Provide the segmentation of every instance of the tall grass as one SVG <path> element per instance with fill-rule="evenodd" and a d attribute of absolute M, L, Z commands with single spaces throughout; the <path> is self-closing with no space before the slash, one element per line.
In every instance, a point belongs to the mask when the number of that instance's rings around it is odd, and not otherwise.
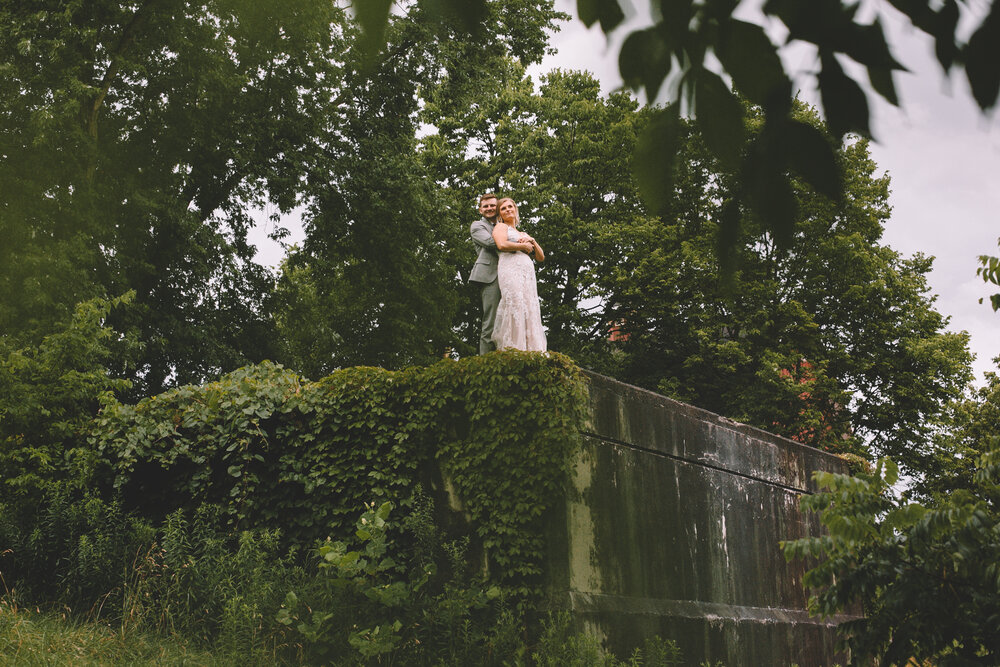
<path fill-rule="evenodd" d="M 241 664 L 238 657 L 210 653 L 196 648 L 178 638 L 165 638 L 151 633 L 131 632 L 123 633 L 104 624 L 84 621 L 64 614 L 45 613 L 17 608 L 8 601 L 0 600 L 0 667 L 23 667 L 63 665 L 82 666 L 104 666 L 150 664 L 169 665 L 225 666 Z"/>

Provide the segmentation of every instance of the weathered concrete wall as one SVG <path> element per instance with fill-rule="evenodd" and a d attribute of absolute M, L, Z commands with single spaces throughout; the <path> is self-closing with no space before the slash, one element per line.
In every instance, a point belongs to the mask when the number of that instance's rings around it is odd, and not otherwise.
<path fill-rule="evenodd" d="M 833 626 L 840 618 L 825 622 L 809 617 L 801 584 L 802 564 L 785 562 L 778 542 L 819 532 L 819 523 L 798 511 L 798 498 L 809 491 L 811 472 L 817 469 L 846 472 L 846 465 L 836 457 L 629 385 L 590 374 L 590 418 L 566 503 L 553 516 L 549 575 L 555 606 L 571 610 L 577 621 L 623 657 L 653 633 L 677 641 L 690 665 L 719 660 L 729 667 L 814 666 L 844 663 L 844 656 L 835 655 Z"/>

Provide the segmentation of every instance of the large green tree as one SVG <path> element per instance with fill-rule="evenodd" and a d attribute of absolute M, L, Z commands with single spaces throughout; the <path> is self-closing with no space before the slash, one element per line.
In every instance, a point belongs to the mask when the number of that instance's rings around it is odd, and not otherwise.
<path fill-rule="evenodd" d="M 436 130 L 422 139 L 421 159 L 437 180 L 448 185 L 451 196 L 449 205 L 458 219 L 450 228 L 458 231 L 455 247 L 462 250 L 453 269 L 466 278 L 474 260 L 474 250 L 468 240 L 468 225 L 478 193 L 490 191 L 512 196 L 518 203 L 523 229 L 537 237 L 546 250 L 547 260 L 536 269 L 550 348 L 581 354 L 580 345 L 604 337 L 608 326 L 595 292 L 596 276 L 610 270 L 629 252 L 630 236 L 638 228 L 656 223 L 644 211 L 631 175 L 631 149 L 648 116 L 629 96 L 620 93 L 604 98 L 594 77 L 588 73 L 555 71 L 543 76 L 538 89 L 517 62 L 499 62 L 491 77 L 482 83 L 474 104 L 462 104 L 443 97 L 432 98 L 425 108 L 423 118 Z M 478 324 L 478 303 L 463 323 L 467 338 L 474 341 Z"/>
<path fill-rule="evenodd" d="M 372 60 L 363 42 L 354 42 L 355 52 L 345 57 L 344 90 L 316 141 L 321 148 L 310 163 L 303 193 L 310 200 L 304 219 L 306 239 L 285 261 L 276 293 L 275 315 L 284 343 L 283 360 L 313 377 L 338 367 L 362 364 L 395 368 L 428 361 L 453 349 L 463 354 L 471 351 L 456 331 L 456 322 L 471 320 L 473 295 L 460 276 L 472 263 L 468 226 L 475 209 L 474 195 L 456 187 L 455 172 L 436 171 L 424 154 L 418 155 L 418 135 L 426 130 L 420 108 L 446 99 L 449 105 L 469 106 L 496 96 L 488 84 L 511 58 L 527 63 L 541 59 L 556 16 L 549 3 L 500 0 L 487 4 L 492 46 L 486 49 L 433 3 L 416 3 L 389 21 L 385 56 Z"/>
<path fill-rule="evenodd" d="M 895 105 L 899 103 L 892 75 L 906 68 L 896 60 L 882 26 L 886 13 L 897 12 L 933 39 L 935 55 L 943 70 L 964 69 L 976 102 L 984 111 L 993 108 L 1000 94 L 1000 8 L 996 3 L 974 6 L 964 0 L 892 0 L 881 7 L 850 0 L 769 0 L 763 4 L 741 0 L 648 0 L 652 26 L 634 31 L 621 43 L 619 69 L 626 84 L 636 90 L 644 89 L 651 102 L 664 87 L 672 103 L 659 112 L 640 145 L 651 148 L 638 153 L 637 173 L 648 203 L 657 211 L 667 206 L 678 166 L 677 148 L 683 140 L 682 116 L 695 119 L 713 156 L 743 174 L 729 194 L 734 202 L 726 212 L 727 229 L 720 239 L 723 250 L 730 251 L 737 245 L 742 217 L 736 212 L 736 202 L 753 210 L 780 245 L 790 242 L 799 215 L 791 181 L 794 174 L 835 198 L 846 193 L 834 151 L 819 133 L 794 119 L 795 90 L 778 51 L 788 43 L 807 44 L 816 51 L 818 64 L 814 74 L 829 129 L 838 141 L 850 133 L 869 137 L 869 98 L 878 96 Z M 622 24 L 629 3 L 618 0 L 576 0 L 577 16 L 587 27 L 597 24 L 608 35 Z M 378 48 L 389 11 L 390 0 L 355 0 L 372 51 Z M 464 18 L 464 25 L 475 34 L 482 26 L 484 0 L 437 0 L 436 6 Z M 761 131 L 747 135 L 740 95 L 761 109 L 764 121 Z M 864 70 L 871 91 L 866 93 L 854 72 Z M 772 41 L 768 28 L 785 35 L 780 44 Z M 842 63 L 849 59 L 858 67 L 845 69 Z"/>
<path fill-rule="evenodd" d="M 790 437 L 836 449 L 858 437 L 882 454 L 891 454 L 910 471 L 930 470 L 932 430 L 949 402 L 959 396 L 970 378 L 967 334 L 946 332 L 947 319 L 935 310 L 926 279 L 932 259 L 919 255 L 907 259 L 881 242 L 888 213 L 889 177 L 879 175 L 864 140 L 848 142 L 836 154 L 847 187 L 846 196 L 836 200 L 818 194 L 804 182 L 792 180 L 799 215 L 793 236 L 782 244 L 752 210 L 741 210 L 739 247 L 730 258 L 735 273 L 721 281 L 715 244 L 726 233 L 727 193 L 738 187 L 739 173 L 726 170 L 708 151 L 695 127 L 687 127 L 675 189 L 662 224 L 643 239 L 633 259 L 601 282 L 609 305 L 608 320 L 623 322 L 628 341 L 618 344 L 626 356 L 620 371 L 624 378 Z M 799 106 L 796 121 L 822 129 L 813 111 Z M 759 131 L 752 122 L 747 133 Z"/>
<path fill-rule="evenodd" d="M 136 290 L 132 307 L 112 314 L 118 328 L 135 332 L 143 347 L 127 372 L 136 379 L 135 394 L 154 392 L 173 381 L 197 381 L 268 354 L 269 328 L 262 305 L 271 283 L 269 273 L 251 261 L 255 251 L 246 242 L 251 210 L 271 201 L 282 211 L 294 206 L 303 174 L 301 155 L 311 144 L 336 84 L 345 13 L 328 2 L 238 2 L 219 0 L 197 4 L 174 1 L 58 3 L 35 0 L 0 7 L 0 124 L 0 197 L 0 331 L 22 342 L 36 341 L 86 297 Z"/>
<path fill-rule="evenodd" d="M 556 71 L 544 77 L 537 91 L 515 63 L 498 69 L 475 104 L 450 104 L 448 99 L 431 99 L 423 115 L 436 130 L 422 139 L 422 161 L 453 192 L 450 209 L 472 208 L 476 192 L 495 190 L 518 200 L 526 228 L 541 241 L 549 257 L 537 270 L 551 347 L 571 352 L 584 365 L 772 431 L 830 449 L 859 451 L 865 441 L 878 452 L 895 455 L 910 471 L 929 470 L 936 455 L 932 437 L 948 403 L 959 396 L 969 378 L 967 335 L 946 333 L 947 320 L 935 310 L 926 280 L 932 261 L 924 256 L 905 258 L 881 243 L 889 212 L 889 177 L 879 175 L 864 140 L 848 142 L 834 152 L 848 188 L 846 198 L 825 197 L 800 179 L 791 181 L 800 218 L 792 237 L 781 242 L 752 209 L 731 205 L 745 175 L 715 158 L 696 123 L 684 123 L 673 187 L 656 216 L 642 202 L 631 174 L 631 154 L 656 115 L 624 95 L 600 96 L 597 82 L 588 74 Z M 730 232 L 727 210 L 739 214 L 740 244 L 725 257 L 735 269 L 728 280 L 720 280 L 719 238 Z M 799 104 L 793 121 L 837 146 L 813 111 Z M 748 136 L 765 130 L 761 113 L 748 106 Z M 475 330 L 474 316 L 464 330 Z M 608 341 L 612 327 L 619 341 Z"/>

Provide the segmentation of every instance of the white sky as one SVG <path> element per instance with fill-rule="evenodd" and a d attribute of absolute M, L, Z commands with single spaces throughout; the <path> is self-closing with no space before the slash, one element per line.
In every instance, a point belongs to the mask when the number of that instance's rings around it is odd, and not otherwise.
<path fill-rule="evenodd" d="M 981 383 L 984 371 L 995 370 L 991 360 L 1000 355 L 1000 312 L 994 313 L 988 305 L 988 295 L 997 290 L 975 275 L 978 254 L 998 254 L 997 240 L 1000 235 L 1000 190 L 995 179 L 1000 178 L 1000 119 L 982 116 L 973 102 L 962 71 L 946 79 L 934 58 L 931 39 L 909 27 L 903 18 L 885 22 L 895 57 L 913 73 L 894 75 L 902 110 L 880 101 L 874 105 L 872 155 L 880 170 L 890 173 L 892 214 L 883 241 L 906 256 L 918 252 L 935 256 L 934 268 L 929 277 L 932 293 L 938 295 L 937 309 L 951 318 L 949 330 L 970 332 L 977 381 Z M 605 94 L 622 85 L 617 69 L 617 51 L 626 34 L 649 19 L 635 12 L 613 35 L 609 43 L 596 25 L 588 30 L 577 19 L 564 24 L 551 42 L 558 52 L 530 71 L 536 75 L 555 68 L 591 70 L 601 82 Z M 818 64 L 808 49 L 791 47 L 782 54 L 801 91 L 802 98 L 813 103 L 818 99 L 810 73 Z M 257 261 L 274 267 L 282 256 L 280 247 L 264 238 L 266 229 L 258 229 L 254 235 L 260 249 Z M 283 223 L 292 231 L 288 243 L 303 239 L 298 216 L 288 216 Z M 556 8 L 575 16 L 575 0 L 556 0 Z M 633 0 L 633 4 L 648 7 L 648 0 Z M 753 10 L 739 12 L 752 20 Z M 782 37 L 776 29 L 771 36 L 776 41 Z"/>

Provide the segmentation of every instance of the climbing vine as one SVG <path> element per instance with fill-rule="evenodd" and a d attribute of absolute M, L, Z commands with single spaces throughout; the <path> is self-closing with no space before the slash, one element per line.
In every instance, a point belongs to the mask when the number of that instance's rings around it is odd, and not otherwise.
<path fill-rule="evenodd" d="M 565 355 L 506 352 L 397 371 L 363 367 L 344 369 L 312 383 L 271 362 L 242 368 L 206 385 L 181 387 L 131 405 L 109 401 L 93 424 L 90 440 L 106 463 L 104 481 L 118 491 L 127 505 L 152 518 L 208 502 L 221 506 L 226 522 L 235 527 L 280 527 L 288 539 L 301 542 L 348 534 L 367 502 L 388 501 L 405 506 L 418 485 L 446 481 L 454 491 L 471 530 L 477 534 L 494 579 L 527 592 L 540 567 L 545 548 L 543 517 L 564 484 L 570 452 L 575 448 L 585 404 L 585 383 L 579 370 Z"/>

